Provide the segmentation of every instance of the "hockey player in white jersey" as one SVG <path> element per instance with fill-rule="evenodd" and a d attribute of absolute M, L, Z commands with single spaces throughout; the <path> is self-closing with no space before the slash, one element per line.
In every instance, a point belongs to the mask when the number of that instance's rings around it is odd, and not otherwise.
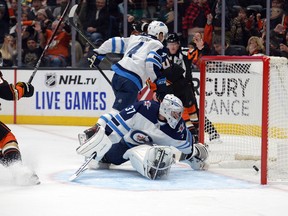
<path fill-rule="evenodd" d="M 199 170 L 207 168 L 206 160 L 208 156 L 208 151 L 204 145 L 193 143 L 193 139 L 191 133 L 186 128 L 184 120 L 182 119 L 183 107 L 181 100 L 173 95 L 167 94 L 161 103 L 154 101 L 143 101 L 137 102 L 124 109 L 110 120 L 105 127 L 98 125 L 94 126 L 94 134 L 88 139 L 83 142 L 76 150 L 78 154 L 89 157 L 96 152 L 95 159 L 99 168 L 110 164 L 119 165 L 129 160 L 131 164 L 139 173 L 148 178 L 153 180 L 168 175 L 171 166 L 175 161 L 175 153 L 176 149 L 182 152 L 181 160 L 188 163 L 194 169 Z"/>
<path fill-rule="evenodd" d="M 137 101 L 137 97 L 138 93 L 142 88 L 148 78 L 153 81 L 160 76 L 160 70 L 162 66 L 162 53 L 164 48 L 162 43 L 168 34 L 168 28 L 163 22 L 157 21 L 153 21 L 148 25 L 147 34 L 132 35 L 126 38 L 122 37 L 113 37 L 104 42 L 98 49 L 94 49 L 94 54 L 90 60 L 92 62 L 91 66 L 98 66 L 101 61 L 105 58 L 105 54 L 110 53 L 114 53 L 123 54 L 123 58 L 111 67 L 111 68 L 115 73 L 112 79 L 112 86 L 115 96 L 115 100 L 112 107 L 113 109 L 112 113 L 114 114 L 120 111 L 129 105 Z M 106 115 L 101 118 L 107 122 L 111 116 Z"/>

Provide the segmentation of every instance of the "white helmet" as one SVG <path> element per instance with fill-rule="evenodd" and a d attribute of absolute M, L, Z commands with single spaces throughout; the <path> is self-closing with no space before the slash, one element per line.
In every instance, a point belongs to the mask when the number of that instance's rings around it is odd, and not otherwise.
<path fill-rule="evenodd" d="M 152 21 L 149 25 L 147 31 L 148 34 L 154 36 L 159 40 L 162 42 L 163 42 L 165 38 L 166 39 L 168 32 L 168 28 L 163 22 L 159 21 Z M 159 37 L 160 33 L 163 33 L 163 37 L 161 40 Z"/>
<path fill-rule="evenodd" d="M 160 105 L 159 113 L 166 118 L 166 119 L 168 123 L 171 128 L 175 129 L 182 116 L 183 110 L 184 109 L 181 100 L 172 94 L 167 94 L 164 98 Z"/>

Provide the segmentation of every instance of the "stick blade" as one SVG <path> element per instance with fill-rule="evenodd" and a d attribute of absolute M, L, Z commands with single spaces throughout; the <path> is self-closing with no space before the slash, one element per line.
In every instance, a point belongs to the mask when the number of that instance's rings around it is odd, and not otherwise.
<path fill-rule="evenodd" d="M 80 170 L 78 171 L 71 176 L 70 175 L 69 181 L 71 181 L 71 182 L 75 180 L 77 178 L 89 168 L 84 168 L 86 169 Z"/>
<path fill-rule="evenodd" d="M 77 9 L 78 5 L 79 4 L 76 4 L 72 7 L 71 7 L 68 17 L 71 18 L 73 18 Z"/>

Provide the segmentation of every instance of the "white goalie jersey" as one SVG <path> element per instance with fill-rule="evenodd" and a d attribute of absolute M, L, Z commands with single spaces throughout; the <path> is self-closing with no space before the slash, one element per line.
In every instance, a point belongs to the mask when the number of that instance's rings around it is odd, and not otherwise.
<path fill-rule="evenodd" d="M 123 58 L 117 63 L 112 66 L 113 71 L 121 76 L 125 77 L 133 81 L 137 86 L 140 90 L 144 86 L 147 79 L 149 78 L 153 81 L 160 76 L 160 70 L 162 66 L 162 60 L 163 44 L 159 41 L 152 37 L 148 35 L 132 35 L 128 38 L 118 37 L 114 37 L 104 42 L 99 48 L 95 50 L 98 54 L 115 53 L 124 54 Z"/>
<path fill-rule="evenodd" d="M 105 129 L 106 133 L 109 137 L 112 143 L 117 143 L 123 138 L 127 145 L 133 147 L 143 144 L 156 144 L 162 146 L 172 146 L 176 148 L 180 151 L 186 154 L 190 154 L 192 147 L 192 137 L 189 131 L 188 132 L 186 128 L 185 123 L 182 118 L 175 128 L 176 129 L 171 128 L 167 122 L 162 122 L 158 119 L 159 111 L 159 103 L 154 101 L 140 101 L 123 110 L 109 121 Z"/>

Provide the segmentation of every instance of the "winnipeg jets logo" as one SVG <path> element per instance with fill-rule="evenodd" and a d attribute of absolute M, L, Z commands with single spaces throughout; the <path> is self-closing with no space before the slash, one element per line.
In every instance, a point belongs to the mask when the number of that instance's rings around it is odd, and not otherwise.
<path fill-rule="evenodd" d="M 149 101 L 144 101 L 144 106 L 148 107 L 147 108 L 148 111 L 151 106 L 151 102 Z"/>
<path fill-rule="evenodd" d="M 45 85 L 48 87 L 52 87 L 56 85 L 56 73 L 49 73 L 44 76 L 46 76 L 45 81 Z"/>
<path fill-rule="evenodd" d="M 152 142 L 152 138 L 148 135 L 142 131 L 138 130 L 136 130 L 132 132 L 130 136 L 132 140 L 136 142 L 136 143 L 143 144 L 151 144 Z"/>
<path fill-rule="evenodd" d="M 179 125 L 178 130 L 177 132 L 182 133 L 185 128 L 184 123 L 183 122 Z"/>

